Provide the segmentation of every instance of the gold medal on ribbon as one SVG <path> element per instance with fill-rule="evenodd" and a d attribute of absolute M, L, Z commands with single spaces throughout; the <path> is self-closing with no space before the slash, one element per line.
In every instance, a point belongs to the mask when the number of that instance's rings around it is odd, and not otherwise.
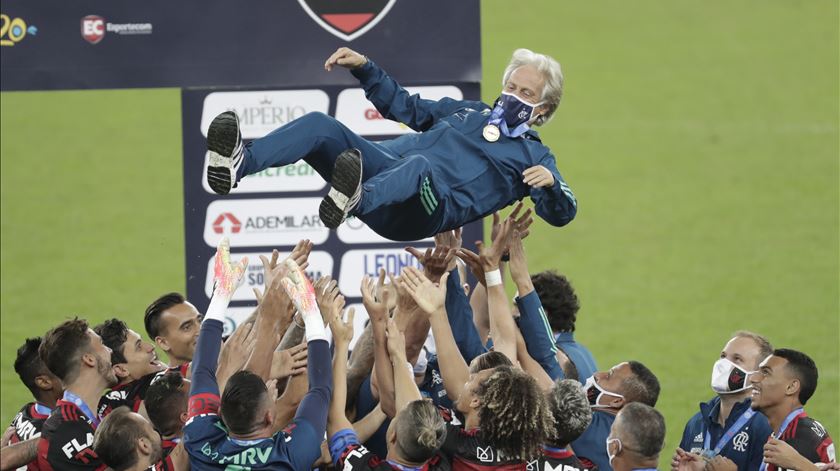
<path fill-rule="evenodd" d="M 486 141 L 491 142 L 495 142 L 499 139 L 500 135 L 500 131 L 498 126 L 491 124 L 487 124 L 483 129 L 483 136 Z"/>

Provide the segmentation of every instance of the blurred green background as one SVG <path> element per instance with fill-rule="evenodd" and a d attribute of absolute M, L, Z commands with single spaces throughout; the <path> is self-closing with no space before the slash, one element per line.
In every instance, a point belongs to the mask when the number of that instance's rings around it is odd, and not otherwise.
<path fill-rule="evenodd" d="M 803 350 L 813 356 L 820 369 L 820 385 L 807 410 L 839 439 L 840 303 L 838 268 L 838 103 L 838 4 L 835 0 L 765 1 L 510 2 L 482 1 L 483 98 L 488 101 L 499 95 L 501 73 L 514 48 L 527 47 L 559 59 L 566 78 L 564 99 L 554 120 L 540 132 L 579 201 L 578 218 L 559 231 L 539 222 L 526 242 L 532 271 L 554 268 L 572 278 L 582 302 L 576 337 L 593 351 L 602 369 L 633 358 L 651 367 L 663 384 L 659 404 L 668 424 L 668 443 L 659 467 L 666 468 L 688 418 L 698 410 L 697 403 L 713 396 L 708 384 L 712 365 L 733 330 L 748 329 L 767 335 L 775 345 Z M 143 308 L 160 293 L 184 289 L 180 98 L 178 89 L 1 93 L 2 212 L 0 422 L 8 422 L 29 396 L 13 371 L 14 352 L 26 336 L 39 335 L 61 320 L 77 314 L 97 323 L 112 315 L 132 320 L 139 331 Z"/>

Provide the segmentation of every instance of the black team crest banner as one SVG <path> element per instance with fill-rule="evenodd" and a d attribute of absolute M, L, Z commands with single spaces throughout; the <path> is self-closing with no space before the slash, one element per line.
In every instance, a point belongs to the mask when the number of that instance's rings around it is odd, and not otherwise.
<path fill-rule="evenodd" d="M 372 28 L 384 18 L 397 0 L 298 0 L 305 11 L 323 28 L 332 34 L 346 41 L 352 41 L 365 33 Z"/>

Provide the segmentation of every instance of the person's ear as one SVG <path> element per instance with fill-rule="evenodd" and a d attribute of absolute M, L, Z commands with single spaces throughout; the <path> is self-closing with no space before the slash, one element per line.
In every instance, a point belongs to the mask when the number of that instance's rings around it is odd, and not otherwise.
<path fill-rule="evenodd" d="M 798 395 L 801 388 L 801 384 L 799 379 L 793 379 L 787 384 L 785 391 L 785 395 Z"/>
<path fill-rule="evenodd" d="M 621 409 L 626 403 L 626 401 L 623 397 L 619 397 L 609 396 L 612 400 L 605 404 L 611 408 L 617 409 Z"/>
<path fill-rule="evenodd" d="M 97 364 L 97 360 L 96 356 L 92 353 L 91 352 L 87 352 L 82 354 L 81 359 L 82 363 L 87 366 L 93 368 L 95 368 Z"/>
<path fill-rule="evenodd" d="M 395 427 L 390 427 L 387 431 L 386 438 L 386 442 L 389 444 L 396 444 L 397 437 L 396 436 Z"/>
<path fill-rule="evenodd" d="M 168 354 L 170 352 L 171 348 L 168 343 L 167 339 L 161 336 L 157 336 L 154 340 L 155 340 L 156 345 L 162 349 L 160 350 L 162 350 Z"/>
<path fill-rule="evenodd" d="M 150 440 L 146 437 L 142 437 L 138 439 L 138 447 L 140 451 L 143 455 L 151 455 L 154 449 L 152 445 Z"/>
<path fill-rule="evenodd" d="M 480 408 L 481 404 L 481 403 L 480 399 L 476 396 L 474 396 L 470 399 L 469 406 L 472 409 L 476 409 Z"/>
<path fill-rule="evenodd" d="M 41 390 L 48 391 L 52 390 L 56 386 L 53 381 L 48 375 L 38 375 L 34 378 L 34 382 L 37 388 Z"/>
<path fill-rule="evenodd" d="M 189 414 L 186 410 L 185 412 L 182 412 L 179 416 L 179 420 L 183 426 L 189 418 Z"/>
<path fill-rule="evenodd" d="M 112 365 L 113 373 L 120 379 L 127 378 L 131 375 L 127 368 L 127 364 L 123 363 Z"/>

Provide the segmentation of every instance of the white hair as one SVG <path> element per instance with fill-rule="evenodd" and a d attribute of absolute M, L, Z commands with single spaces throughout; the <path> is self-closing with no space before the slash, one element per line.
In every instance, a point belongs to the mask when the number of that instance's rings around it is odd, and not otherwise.
<path fill-rule="evenodd" d="M 507 67 L 504 72 L 502 86 L 506 85 L 512 73 L 517 69 L 525 65 L 530 65 L 536 68 L 542 75 L 545 81 L 541 99 L 548 107 L 547 112 L 536 119 L 534 124 L 538 126 L 546 123 L 552 118 L 558 106 L 563 94 L 563 77 L 560 65 L 558 62 L 549 56 L 537 53 L 527 49 L 522 48 L 514 51 L 513 55 Z"/>

